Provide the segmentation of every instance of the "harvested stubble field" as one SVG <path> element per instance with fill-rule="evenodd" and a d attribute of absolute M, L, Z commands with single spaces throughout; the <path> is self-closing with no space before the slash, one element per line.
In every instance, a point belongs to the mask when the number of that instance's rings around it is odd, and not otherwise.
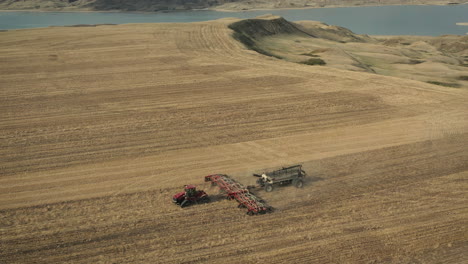
<path fill-rule="evenodd" d="M 0 33 L 0 263 L 391 263 L 466 263 L 468 259 L 468 182 L 468 91 L 391 77 L 292 63 L 264 56 L 246 49 L 232 38 L 227 20 L 187 24 L 148 24 L 20 30 Z M 270 193 L 256 192 L 276 209 L 273 214 L 249 217 L 231 201 L 216 198 L 212 203 L 181 209 L 171 204 L 171 196 L 186 184 L 196 184 L 215 198 L 219 190 L 202 182 L 204 175 L 216 173 L 230 174 L 246 185 L 255 183 L 251 173 L 301 162 L 309 175 L 305 188 L 281 187 Z"/>

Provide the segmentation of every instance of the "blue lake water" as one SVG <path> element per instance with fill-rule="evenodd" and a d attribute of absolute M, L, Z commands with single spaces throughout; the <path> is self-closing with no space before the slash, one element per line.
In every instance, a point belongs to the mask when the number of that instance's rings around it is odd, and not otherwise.
<path fill-rule="evenodd" d="M 461 22 L 468 22 L 468 4 L 463 5 L 433 6 L 385 6 L 306 9 L 273 10 L 259 11 L 228 12 L 206 11 L 187 11 L 164 13 L 107 13 L 93 12 L 89 13 L 83 12 L 0 12 L 0 29 L 16 29 L 83 24 L 110 24 L 180 22 L 194 22 L 212 20 L 227 17 L 250 18 L 265 14 L 272 14 L 282 16 L 290 21 L 307 20 L 321 21 L 328 24 L 346 27 L 359 34 L 382 35 L 430 35 L 435 36 L 447 34 L 465 35 L 468 31 L 468 26 L 460 26 L 455 24 Z"/>

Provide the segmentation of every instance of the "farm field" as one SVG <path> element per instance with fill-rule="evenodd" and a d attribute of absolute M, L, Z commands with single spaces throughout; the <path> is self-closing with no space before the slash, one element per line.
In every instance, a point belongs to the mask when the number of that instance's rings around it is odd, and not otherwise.
<path fill-rule="evenodd" d="M 303 65 L 260 55 L 233 39 L 228 26 L 234 18 L 200 23 L 105 25 L 93 27 L 61 27 L 0 32 L 0 263 L 300 263 L 468 263 L 468 103 L 468 90 L 441 86 L 410 80 L 320 66 Z M 249 216 L 232 201 L 221 199 L 217 189 L 203 182 L 204 176 L 216 173 L 230 174 L 245 185 L 255 184 L 252 174 L 296 163 L 303 164 L 308 176 L 304 188 L 283 187 L 269 193 L 260 190 L 255 193 L 276 209 L 272 214 Z M 213 202 L 181 209 L 171 204 L 172 195 L 182 190 L 184 184 L 195 184 L 213 197 Z"/>

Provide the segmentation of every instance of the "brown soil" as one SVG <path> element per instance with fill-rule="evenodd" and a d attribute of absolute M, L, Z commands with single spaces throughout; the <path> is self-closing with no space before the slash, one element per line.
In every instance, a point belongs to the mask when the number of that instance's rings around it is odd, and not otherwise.
<path fill-rule="evenodd" d="M 231 37 L 232 31 L 226 26 L 234 20 L 187 24 L 150 24 L 17 30 L 0 32 L 0 263 L 274 263 L 462 263 L 468 261 L 467 229 L 468 91 L 397 78 L 317 66 L 302 65 L 264 56 L 249 50 Z M 181 209 L 171 204 L 171 196 L 187 184 L 196 184 L 215 198 L 218 191 L 203 182 L 203 176 L 214 173 L 228 173 L 246 185 L 254 183 L 253 172 L 301 162 L 309 175 L 305 188 L 283 187 L 271 193 L 256 192 L 277 210 L 271 214 L 249 217 L 231 201 L 216 199 L 211 203 Z"/>

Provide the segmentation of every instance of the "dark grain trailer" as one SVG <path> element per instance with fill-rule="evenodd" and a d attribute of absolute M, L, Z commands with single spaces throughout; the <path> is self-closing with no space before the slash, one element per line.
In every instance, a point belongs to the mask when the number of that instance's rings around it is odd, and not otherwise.
<path fill-rule="evenodd" d="M 274 187 L 280 185 L 287 185 L 291 184 L 298 188 L 302 188 L 304 183 L 303 180 L 306 175 L 305 171 L 302 169 L 302 165 L 293 165 L 295 166 L 285 167 L 281 168 L 281 169 L 270 172 L 266 172 L 261 175 L 257 174 L 254 174 L 255 177 L 259 177 L 257 184 L 265 189 L 265 191 L 269 192 L 273 191 Z"/>

